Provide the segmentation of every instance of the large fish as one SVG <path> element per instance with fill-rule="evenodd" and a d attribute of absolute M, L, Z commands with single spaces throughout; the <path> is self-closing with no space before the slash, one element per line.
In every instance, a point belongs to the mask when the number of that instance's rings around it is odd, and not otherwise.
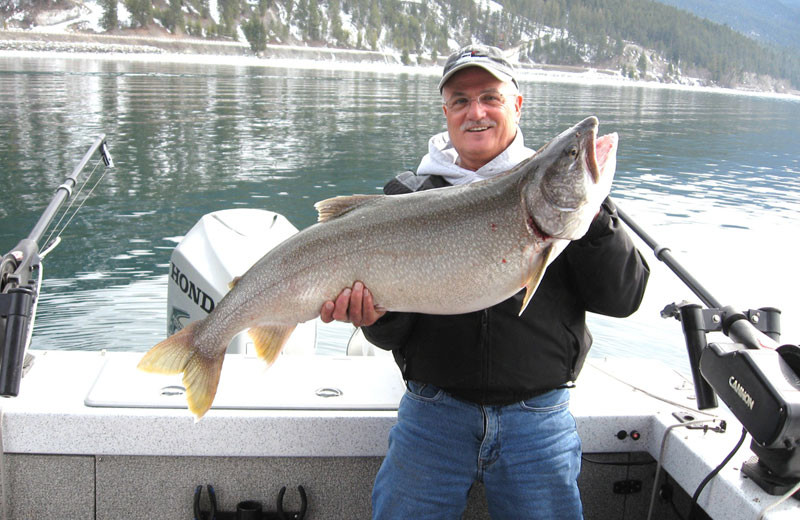
<path fill-rule="evenodd" d="M 547 267 L 571 240 L 580 238 L 587 230 L 600 205 L 609 192 L 616 165 L 617 134 L 597 138 L 598 119 L 590 117 L 557 136 L 532 157 L 511 170 L 490 179 L 470 184 L 395 196 L 361 195 L 338 197 L 316 203 L 320 221 L 277 245 L 247 271 L 205 319 L 195 322 L 153 347 L 137 365 L 143 370 L 162 373 L 183 373 L 189 408 L 200 419 L 212 405 L 226 349 L 233 336 L 247 328 L 259 355 L 269 363 L 273 363 L 296 324 L 318 317 L 323 302 L 335 299 L 342 289 L 360 280 L 371 291 L 376 306 L 391 311 L 408 311 L 435 314 L 460 314 L 492 306 L 527 288 L 521 315 Z"/>

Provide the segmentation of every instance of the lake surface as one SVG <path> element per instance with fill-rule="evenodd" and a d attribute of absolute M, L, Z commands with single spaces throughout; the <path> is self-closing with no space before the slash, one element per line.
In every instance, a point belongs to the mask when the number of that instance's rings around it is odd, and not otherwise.
<path fill-rule="evenodd" d="M 47 259 L 32 349 L 145 350 L 165 336 L 167 271 L 172 248 L 202 215 L 216 210 L 242 207 L 270 209 L 284 215 L 300 229 L 315 222 L 314 201 L 338 195 L 378 192 L 386 180 L 401 170 L 415 167 L 426 150 L 429 136 L 445 128 L 434 76 L 427 75 L 42 58 L 0 58 L 0 253 L 8 251 L 29 232 L 53 194 L 99 134 L 105 133 L 115 163 L 63 234 L 63 241 Z M 784 341 L 800 343 L 800 285 L 798 273 L 798 223 L 800 219 L 800 103 L 790 100 L 694 91 L 523 81 L 523 131 L 527 145 L 536 148 L 589 114 L 599 116 L 602 133 L 619 132 L 620 144 L 616 178 L 612 193 L 621 207 L 672 253 L 720 301 L 743 309 L 773 306 L 782 309 Z M 595 341 L 591 356 L 633 356 L 658 358 L 686 374 L 688 365 L 679 321 L 660 319 L 659 311 L 671 301 L 699 300 L 640 242 L 653 273 L 643 307 L 628 320 L 589 317 Z M 321 337 L 325 350 L 341 349 L 348 332 L 339 327 Z"/>

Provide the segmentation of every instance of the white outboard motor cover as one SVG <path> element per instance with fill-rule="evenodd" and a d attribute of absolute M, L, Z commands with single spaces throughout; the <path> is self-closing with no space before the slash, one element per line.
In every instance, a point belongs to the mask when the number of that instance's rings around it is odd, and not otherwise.
<path fill-rule="evenodd" d="M 272 211 L 242 208 L 218 211 L 204 215 L 186 235 L 172 253 L 168 284 L 168 314 L 167 333 L 171 335 L 193 321 L 205 318 L 228 291 L 230 282 L 236 277 L 242 275 L 268 251 L 299 231 L 283 216 Z M 298 325 L 284 348 L 283 352 L 313 354 L 316 342 L 316 319 Z M 253 353 L 253 344 L 245 331 L 235 336 L 228 348 L 228 353 Z"/>

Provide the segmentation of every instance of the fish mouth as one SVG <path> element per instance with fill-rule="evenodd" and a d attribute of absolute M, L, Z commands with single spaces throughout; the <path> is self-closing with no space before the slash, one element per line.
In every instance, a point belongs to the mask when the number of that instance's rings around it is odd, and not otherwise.
<path fill-rule="evenodd" d="M 616 150 L 618 142 L 618 133 L 614 133 L 608 134 L 595 139 L 594 146 L 589 148 L 587 156 L 587 169 L 594 184 L 598 184 L 605 175 L 611 162 L 616 163 Z"/>
<path fill-rule="evenodd" d="M 605 175 L 609 165 L 613 164 L 615 169 L 616 159 L 616 150 L 618 142 L 618 133 L 613 133 L 597 137 L 599 122 L 596 117 L 593 116 L 586 119 L 580 126 L 589 126 L 584 137 L 586 153 L 585 160 L 585 165 L 590 179 L 593 184 L 598 184 Z"/>

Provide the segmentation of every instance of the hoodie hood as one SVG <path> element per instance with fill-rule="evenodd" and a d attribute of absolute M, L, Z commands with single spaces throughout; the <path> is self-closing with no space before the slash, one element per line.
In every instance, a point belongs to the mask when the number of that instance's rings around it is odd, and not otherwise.
<path fill-rule="evenodd" d="M 465 184 L 495 176 L 512 168 L 522 161 L 535 154 L 535 151 L 525 147 L 521 130 L 517 128 L 516 136 L 512 142 L 505 150 L 484 166 L 475 171 L 465 169 L 457 165 L 458 153 L 453 147 L 447 131 L 435 135 L 429 139 L 429 151 L 422 159 L 417 170 L 417 175 L 437 175 L 444 178 L 453 185 Z"/>

